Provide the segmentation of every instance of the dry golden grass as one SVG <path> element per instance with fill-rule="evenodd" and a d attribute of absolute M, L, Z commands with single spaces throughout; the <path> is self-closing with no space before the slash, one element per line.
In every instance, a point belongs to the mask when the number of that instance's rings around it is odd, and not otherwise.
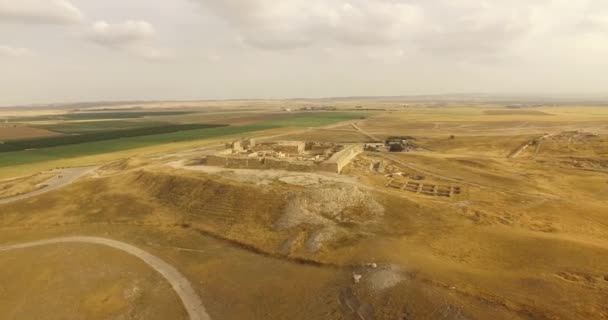
<path fill-rule="evenodd" d="M 424 108 L 381 114 L 358 124 L 375 135 L 412 135 L 427 151 L 395 155 L 365 154 L 345 174 L 356 179 L 350 185 L 369 193 L 384 209 L 383 214 L 370 217 L 365 206 L 352 206 L 340 213 L 335 228 L 348 231 L 326 241 L 320 251 L 308 251 L 305 244 L 326 221 L 337 217 L 328 214 L 322 215 L 325 220 L 308 220 L 294 228 L 280 229 L 277 223 L 294 199 L 307 199 L 312 191 L 330 193 L 346 187 L 338 182 L 305 188 L 279 182 L 262 183 L 262 179 L 234 179 L 236 173 L 215 175 L 168 168 L 158 156 L 166 156 L 173 160 L 197 156 L 185 150 L 226 140 L 178 144 L 73 160 L 73 164 L 103 164 L 123 158 L 137 157 L 104 166 L 99 178 L 91 178 L 39 197 L 0 207 L 1 242 L 16 242 L 68 234 L 103 235 L 127 241 L 155 253 L 184 272 L 199 292 L 212 317 L 220 319 L 350 319 L 346 301 L 373 314 L 376 319 L 434 319 L 435 314 L 445 318 L 490 319 L 608 319 L 608 194 L 606 122 L 608 111 L 601 108 L 539 108 L 553 117 L 539 114 L 486 114 L 487 108 Z M 96 313 L 110 317 L 131 307 L 118 297 L 125 285 L 147 273 L 131 261 L 125 261 L 121 266 L 139 273 L 127 278 L 98 278 L 64 289 L 67 295 L 79 288 L 95 288 L 82 301 L 94 319 Z M 389 171 L 377 172 L 369 165 L 376 160 L 383 163 L 382 167 L 424 177 L 425 183 L 462 186 L 465 191 L 461 197 L 442 199 L 384 187 Z M 16 266 L 33 263 L 36 255 L 44 255 L 52 266 L 61 263 L 54 248 L 46 257 L 44 250 L 12 256 L 0 256 L 0 266 L 11 273 L 0 273 L 0 283 L 9 278 L 10 295 L 0 296 L 0 313 L 18 302 L 27 290 L 18 286 L 17 277 L 34 277 L 38 271 L 18 271 Z M 547 133 L 558 133 L 571 130 L 597 134 L 570 139 L 571 134 L 544 141 L 537 154 L 534 147 L 517 158 L 507 158 L 518 147 Z M 296 138 L 339 140 L 355 137 L 352 132 L 315 130 L 290 136 Z M 75 247 L 75 262 L 87 265 L 90 257 L 112 264 L 116 253 L 94 250 L 86 260 Z M 146 307 L 161 297 L 171 297 L 151 275 L 151 295 L 139 303 Z M 378 279 L 391 280 L 393 275 L 398 282 L 378 290 Z M 172 302 L 158 308 L 160 316 L 177 309 Z M 355 285 L 352 281 L 352 272 L 363 274 L 362 283 Z M 59 289 L 55 286 L 46 286 L 36 298 Z M 59 300 L 46 301 L 57 311 L 64 307 Z M 324 198 L 321 208 L 335 209 L 333 202 Z M 378 271 L 361 266 L 371 262 L 379 264 Z M 20 316 L 38 315 L 37 308 Z M 13 174 L 29 168 L 10 168 Z M 136 309 L 132 314 L 141 316 L 143 311 Z"/>
<path fill-rule="evenodd" d="M 128 315 L 145 315 L 146 319 L 183 319 L 187 318 L 179 300 L 168 283 L 160 276 L 136 258 L 112 249 L 87 245 L 54 245 L 10 252 L 10 257 L 6 253 L 0 260 L 3 288 L 0 294 L 0 315 L 6 318 L 21 319 L 120 319 Z"/>
<path fill-rule="evenodd" d="M 4 180 L 0 180 L 0 199 L 3 199 L 12 197 L 38 190 L 44 187 L 44 182 L 45 182 L 56 176 L 56 173 L 50 172 L 43 172 L 35 175 L 19 178 Z"/>

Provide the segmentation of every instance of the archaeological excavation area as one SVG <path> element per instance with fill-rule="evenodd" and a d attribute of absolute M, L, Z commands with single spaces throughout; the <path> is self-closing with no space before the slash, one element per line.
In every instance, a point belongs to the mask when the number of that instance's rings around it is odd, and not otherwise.
<path fill-rule="evenodd" d="M 207 165 L 238 169 L 248 169 L 265 170 L 270 169 L 309 172 L 323 172 L 340 173 L 355 157 L 363 152 L 364 144 L 357 144 L 343 145 L 330 143 L 295 141 L 277 141 L 257 143 L 252 139 L 232 142 L 226 145 L 226 150 L 205 157 L 202 161 Z"/>
<path fill-rule="evenodd" d="M 172 133 L 166 144 L 42 161 L 25 166 L 0 168 L 0 319 L 234 319 L 428 320 L 522 319 L 608 319 L 608 110 L 594 107 L 543 107 L 524 115 L 500 106 L 459 107 L 411 104 L 406 108 L 391 102 L 335 102 L 320 111 L 316 105 L 257 104 L 254 111 L 243 115 L 204 113 L 196 116 L 248 127 L 244 130 L 219 126 L 203 130 L 231 130 L 224 135 L 203 136 L 191 141 L 176 141 L 183 133 Z M 261 120 L 287 124 L 250 128 Z M 358 115 L 344 115 L 361 104 Z M 183 121 L 191 115 L 171 115 Z"/>

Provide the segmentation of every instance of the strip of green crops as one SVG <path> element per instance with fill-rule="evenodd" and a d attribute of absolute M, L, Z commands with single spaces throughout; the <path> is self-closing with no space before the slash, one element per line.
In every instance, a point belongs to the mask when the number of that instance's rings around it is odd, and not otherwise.
<path fill-rule="evenodd" d="M 231 127 L 222 127 L 206 129 L 183 131 L 165 134 L 136 137 L 71 145 L 24 151 L 0 153 L 0 167 L 28 164 L 84 156 L 94 155 L 127 150 L 132 149 L 168 143 L 199 140 L 239 134 L 270 129 L 276 128 L 276 126 L 266 125 L 249 125 L 251 126 Z"/>
<path fill-rule="evenodd" d="M 330 125 L 336 123 L 351 120 L 366 118 L 368 115 L 367 113 L 353 112 L 312 112 L 310 113 L 300 113 L 294 114 L 288 117 L 267 121 L 263 123 L 285 127 L 314 127 Z"/>
<path fill-rule="evenodd" d="M 123 130 L 139 128 L 160 127 L 170 125 L 170 122 L 154 121 L 135 121 L 113 120 L 111 121 L 74 122 L 66 122 L 58 124 L 44 125 L 38 126 L 41 128 L 56 132 L 68 134 L 80 134 L 96 132 L 119 130 Z"/>
<path fill-rule="evenodd" d="M 182 131 L 170 133 L 150 135 L 93 142 L 22 151 L 0 153 L 0 167 L 37 163 L 41 162 L 121 151 L 155 145 L 179 142 L 201 140 L 265 130 L 282 127 L 312 127 L 323 126 L 345 121 L 364 118 L 369 114 L 363 113 L 352 113 L 337 112 L 333 113 L 316 113 L 294 114 L 285 118 L 266 121 L 257 124 L 233 127 L 233 126 Z"/>
<path fill-rule="evenodd" d="M 80 120 L 125 119 L 133 119 L 146 117 L 184 115 L 193 113 L 192 112 L 182 111 L 160 111 L 156 112 L 152 111 L 149 112 L 144 111 L 140 112 L 99 112 L 77 113 L 72 113 L 57 115 L 11 118 L 10 121 L 15 122 L 38 121 L 65 120 Z"/>
<path fill-rule="evenodd" d="M 0 145 L 0 153 L 7 152 L 22 151 L 32 149 L 37 149 L 54 147 L 109 140 L 129 138 L 132 137 L 146 136 L 193 130 L 221 127 L 227 125 L 199 124 L 188 124 L 186 125 L 167 125 L 158 127 L 140 128 L 121 130 L 97 132 L 78 135 L 69 135 L 34 139 L 7 141 Z"/>

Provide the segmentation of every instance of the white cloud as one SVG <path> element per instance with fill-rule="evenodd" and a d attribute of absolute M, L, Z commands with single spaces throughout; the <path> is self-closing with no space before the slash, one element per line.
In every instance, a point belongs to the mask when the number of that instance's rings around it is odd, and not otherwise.
<path fill-rule="evenodd" d="M 66 0 L 0 0 L 0 22 L 27 23 L 50 24 L 66 24 L 77 23 L 83 20 L 83 13 L 70 2 Z"/>
<path fill-rule="evenodd" d="M 371 1 L 358 0 L 354 1 L 300 0 L 283 1 L 265 0 L 242 1 L 238 0 L 198 0 L 207 9 L 220 16 L 237 29 L 244 42 L 258 47 L 272 49 L 286 49 L 304 47 L 319 42 L 336 42 L 355 45 L 376 45 L 394 41 L 406 33 L 414 31 L 420 22 L 420 10 L 410 4 L 387 0 Z"/>
<path fill-rule="evenodd" d="M 85 100 L 117 99 L 275 97 L 356 95 L 458 92 L 606 92 L 605 79 L 608 72 L 608 0 L 190 0 L 168 1 L 134 0 L 0 0 L 0 44 L 11 46 L 0 48 L 1 101 L 64 100 L 66 91 L 73 92 L 70 98 Z M 80 19 L 81 23 L 64 28 L 32 27 L 26 23 L 62 24 Z M 171 58 L 171 52 L 162 48 L 176 48 L 180 55 L 163 63 L 141 63 L 137 60 Z M 35 59 L 14 57 L 27 56 L 28 50 L 13 47 L 33 48 Z M 78 6 L 89 18 L 83 18 L 70 2 Z M 146 21 L 122 22 L 134 16 Z M 127 70 L 118 80 L 115 73 Z"/>
<path fill-rule="evenodd" d="M 8 46 L 0 45 L 0 57 L 24 57 L 33 55 L 33 53 L 31 50 L 24 48 L 12 47 Z"/>
<path fill-rule="evenodd" d="M 153 44 L 156 34 L 155 28 L 149 22 L 138 20 L 131 20 L 120 23 L 112 24 L 103 21 L 99 21 L 94 23 L 86 38 L 97 44 L 111 49 L 123 51 L 134 55 L 148 59 L 165 59 L 171 56 L 169 50 L 156 47 Z"/>
<path fill-rule="evenodd" d="M 197 0 L 206 12 L 220 17 L 230 25 L 244 42 L 255 47 L 267 49 L 289 49 L 313 46 L 329 47 L 338 45 L 345 46 L 387 47 L 393 50 L 394 46 L 440 55 L 475 56 L 502 55 L 516 50 L 526 42 L 532 43 L 572 33 L 579 35 L 581 32 L 608 35 L 608 6 L 605 0 L 513 0 L 507 1 L 495 0 L 304 0 Z"/>

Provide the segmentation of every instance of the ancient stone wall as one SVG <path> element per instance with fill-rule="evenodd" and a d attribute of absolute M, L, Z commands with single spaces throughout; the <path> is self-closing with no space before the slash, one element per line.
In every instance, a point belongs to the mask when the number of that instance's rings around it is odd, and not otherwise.
<path fill-rule="evenodd" d="M 265 165 L 265 159 L 263 158 L 251 158 L 249 159 L 248 160 L 248 169 L 252 169 L 261 170 L 266 168 Z"/>
<path fill-rule="evenodd" d="M 275 145 L 277 146 L 273 146 L 272 150 L 276 152 L 280 152 L 288 154 L 297 154 L 301 153 L 300 149 L 298 146 L 286 145 Z"/>
<path fill-rule="evenodd" d="M 222 167 L 226 166 L 227 162 L 226 159 L 228 158 L 220 156 L 211 155 L 207 157 L 207 165 L 212 166 L 218 166 Z"/>
<path fill-rule="evenodd" d="M 348 165 L 355 157 L 364 151 L 364 145 L 351 145 L 336 153 L 327 161 L 319 163 L 300 161 L 295 161 L 286 159 L 247 157 L 234 157 L 222 155 L 212 155 L 207 157 L 207 165 L 239 169 L 266 169 L 287 170 L 305 172 L 322 171 L 336 173 L 341 173 L 344 167 Z"/>
<path fill-rule="evenodd" d="M 327 162 L 319 163 L 317 167 L 319 171 L 329 172 L 334 173 L 339 173 L 338 164 L 335 162 L 331 162 L 325 161 Z"/>
<path fill-rule="evenodd" d="M 289 161 L 287 170 L 293 171 L 306 172 L 310 172 L 315 171 L 315 170 L 317 166 L 313 163 L 292 162 L 291 162 L 290 163 Z"/>
<path fill-rule="evenodd" d="M 240 169 L 244 169 L 248 168 L 249 164 L 248 165 L 249 159 L 247 158 L 229 158 L 231 157 L 227 158 L 227 162 L 226 167 L 231 168 Z"/>
<path fill-rule="evenodd" d="M 344 167 L 345 167 L 356 157 L 360 154 L 364 152 L 364 145 L 358 144 L 348 146 L 343 149 L 335 154 L 327 161 L 322 164 L 325 164 L 324 168 L 333 168 L 334 164 L 337 173 L 341 173 Z M 322 171 L 327 171 L 326 169 Z"/>
<path fill-rule="evenodd" d="M 279 142 L 263 143 L 252 145 L 251 150 L 256 151 L 269 151 L 280 152 L 294 155 L 304 153 L 306 145 L 305 142 L 291 141 L 283 141 Z"/>
<path fill-rule="evenodd" d="M 264 162 L 264 167 L 267 169 L 288 170 L 288 162 L 284 160 L 268 158 L 266 158 Z"/>

